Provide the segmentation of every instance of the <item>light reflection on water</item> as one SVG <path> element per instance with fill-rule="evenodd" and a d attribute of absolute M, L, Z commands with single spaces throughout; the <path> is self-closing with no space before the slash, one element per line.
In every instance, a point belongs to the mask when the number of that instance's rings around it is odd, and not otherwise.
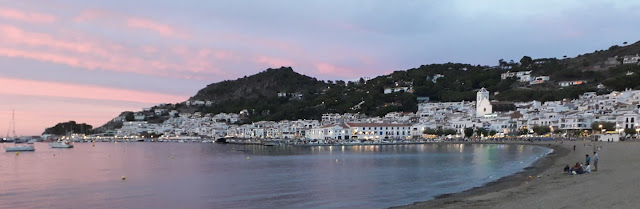
<path fill-rule="evenodd" d="M 89 143 L 76 143 L 76 149 L 51 149 L 45 144 L 36 144 L 36 152 L 17 155 L 10 153 L 0 153 L 0 207 L 17 208 L 382 208 L 427 200 L 439 194 L 457 192 L 481 185 L 505 175 L 517 172 L 548 151 L 546 148 L 520 145 L 491 145 L 455 144 L 336 146 L 303 147 L 285 146 L 270 147 L 189 143 L 96 143 L 95 148 Z M 121 180 L 121 176 L 126 176 L 128 180 Z"/>

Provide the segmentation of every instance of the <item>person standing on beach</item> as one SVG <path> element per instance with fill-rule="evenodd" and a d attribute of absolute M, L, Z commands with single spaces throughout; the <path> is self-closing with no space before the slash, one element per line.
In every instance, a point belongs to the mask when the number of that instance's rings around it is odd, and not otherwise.
<path fill-rule="evenodd" d="M 573 145 L 573 149 L 575 152 L 576 146 L 576 145 Z"/>
<path fill-rule="evenodd" d="M 586 158 L 586 162 L 585 160 L 586 164 L 585 162 L 586 165 L 590 165 L 590 161 L 591 159 L 587 153 Z"/>
<path fill-rule="evenodd" d="M 597 171 L 598 167 L 598 156 L 597 152 L 594 151 L 593 154 L 594 165 L 594 169 L 592 170 Z"/>

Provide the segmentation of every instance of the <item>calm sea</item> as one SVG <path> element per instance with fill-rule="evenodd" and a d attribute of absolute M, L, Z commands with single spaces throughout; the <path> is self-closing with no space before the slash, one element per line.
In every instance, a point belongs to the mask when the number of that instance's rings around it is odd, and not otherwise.
<path fill-rule="evenodd" d="M 450 144 L 310 147 L 278 146 L 272 147 L 190 143 L 96 143 L 94 148 L 91 143 L 76 143 L 74 149 L 50 149 L 47 144 L 37 143 L 35 153 L 0 153 L 0 208 L 382 208 L 428 200 L 440 194 L 458 192 L 475 187 L 519 171 L 547 153 L 549 149 L 536 146 L 510 145 L 472 145 Z"/>

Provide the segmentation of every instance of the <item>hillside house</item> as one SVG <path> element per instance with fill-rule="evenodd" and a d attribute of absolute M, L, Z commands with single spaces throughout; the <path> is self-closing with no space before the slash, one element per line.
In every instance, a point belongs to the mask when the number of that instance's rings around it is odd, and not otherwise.
<path fill-rule="evenodd" d="M 577 85 L 581 85 L 587 82 L 584 80 L 578 80 L 576 81 L 563 81 L 559 82 L 559 85 L 563 87 L 573 86 Z"/>
<path fill-rule="evenodd" d="M 531 85 L 544 83 L 550 80 L 550 77 L 548 76 L 538 76 L 533 78 L 532 78 L 530 82 L 529 82 Z"/>
<path fill-rule="evenodd" d="M 636 64 L 640 61 L 640 57 L 637 53 L 636 55 L 628 55 L 623 57 L 623 59 L 622 63 L 625 64 Z"/>
<path fill-rule="evenodd" d="M 609 57 L 604 63 L 605 66 L 610 66 L 608 67 L 615 66 L 616 66 L 620 64 L 620 61 L 618 60 L 618 56 L 613 56 L 615 57 Z"/>
<path fill-rule="evenodd" d="M 400 92 L 412 92 L 413 90 L 413 88 L 411 87 L 389 87 L 384 89 L 384 94 L 388 94 Z"/>
<path fill-rule="evenodd" d="M 501 75 L 501 79 L 504 79 L 502 80 L 509 78 L 514 77 L 518 78 L 520 82 L 530 82 L 532 78 L 531 79 L 531 75 L 530 75 L 532 71 L 519 71 L 517 72 L 510 72 L 502 73 Z"/>
<path fill-rule="evenodd" d="M 437 79 L 444 77 L 444 75 L 440 74 L 436 74 L 433 76 L 429 76 L 425 79 L 428 81 L 432 81 L 433 83 L 437 83 Z"/>

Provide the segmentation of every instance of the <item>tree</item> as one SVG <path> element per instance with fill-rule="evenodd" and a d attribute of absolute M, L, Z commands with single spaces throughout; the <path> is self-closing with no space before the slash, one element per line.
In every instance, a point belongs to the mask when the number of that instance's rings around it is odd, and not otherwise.
<path fill-rule="evenodd" d="M 472 128 L 466 128 L 465 127 L 464 132 L 465 137 L 469 138 L 470 137 L 473 135 L 474 131 L 474 129 Z"/>
<path fill-rule="evenodd" d="M 532 129 L 536 134 L 540 135 L 544 135 L 551 132 L 550 127 L 546 126 L 534 126 Z"/>
<path fill-rule="evenodd" d="M 477 128 L 476 130 L 476 134 L 479 136 L 488 136 L 489 134 L 488 130 L 484 128 Z"/>
<path fill-rule="evenodd" d="M 596 131 L 600 131 L 600 132 L 604 130 L 615 130 L 615 128 L 616 124 L 613 122 L 605 122 L 595 121 L 597 122 L 593 122 L 591 125 L 592 130 Z"/>
<path fill-rule="evenodd" d="M 523 129 L 518 130 L 518 135 L 527 135 L 529 132 L 529 130 L 525 128 Z"/>
<path fill-rule="evenodd" d="M 489 133 L 490 136 L 495 136 L 497 133 L 497 131 L 495 130 L 490 130 Z"/>
<path fill-rule="evenodd" d="M 524 67 L 528 67 L 533 64 L 533 59 L 531 57 L 527 56 L 523 56 L 520 60 L 520 64 Z"/>
<path fill-rule="evenodd" d="M 134 121 L 134 113 L 132 112 L 126 112 L 125 119 L 127 121 Z"/>
<path fill-rule="evenodd" d="M 423 134 L 435 135 L 437 134 L 437 130 L 436 129 L 426 128 L 423 132 Z"/>
<path fill-rule="evenodd" d="M 625 128 L 624 131 L 625 135 L 627 136 L 635 134 L 636 132 L 634 129 L 630 128 Z"/>
<path fill-rule="evenodd" d="M 444 136 L 449 135 L 455 135 L 457 133 L 456 129 L 445 129 L 444 128 L 443 133 Z"/>
<path fill-rule="evenodd" d="M 503 60 L 505 59 L 501 59 L 497 62 L 499 62 L 499 67 L 503 68 L 507 66 L 507 62 L 505 61 Z"/>

